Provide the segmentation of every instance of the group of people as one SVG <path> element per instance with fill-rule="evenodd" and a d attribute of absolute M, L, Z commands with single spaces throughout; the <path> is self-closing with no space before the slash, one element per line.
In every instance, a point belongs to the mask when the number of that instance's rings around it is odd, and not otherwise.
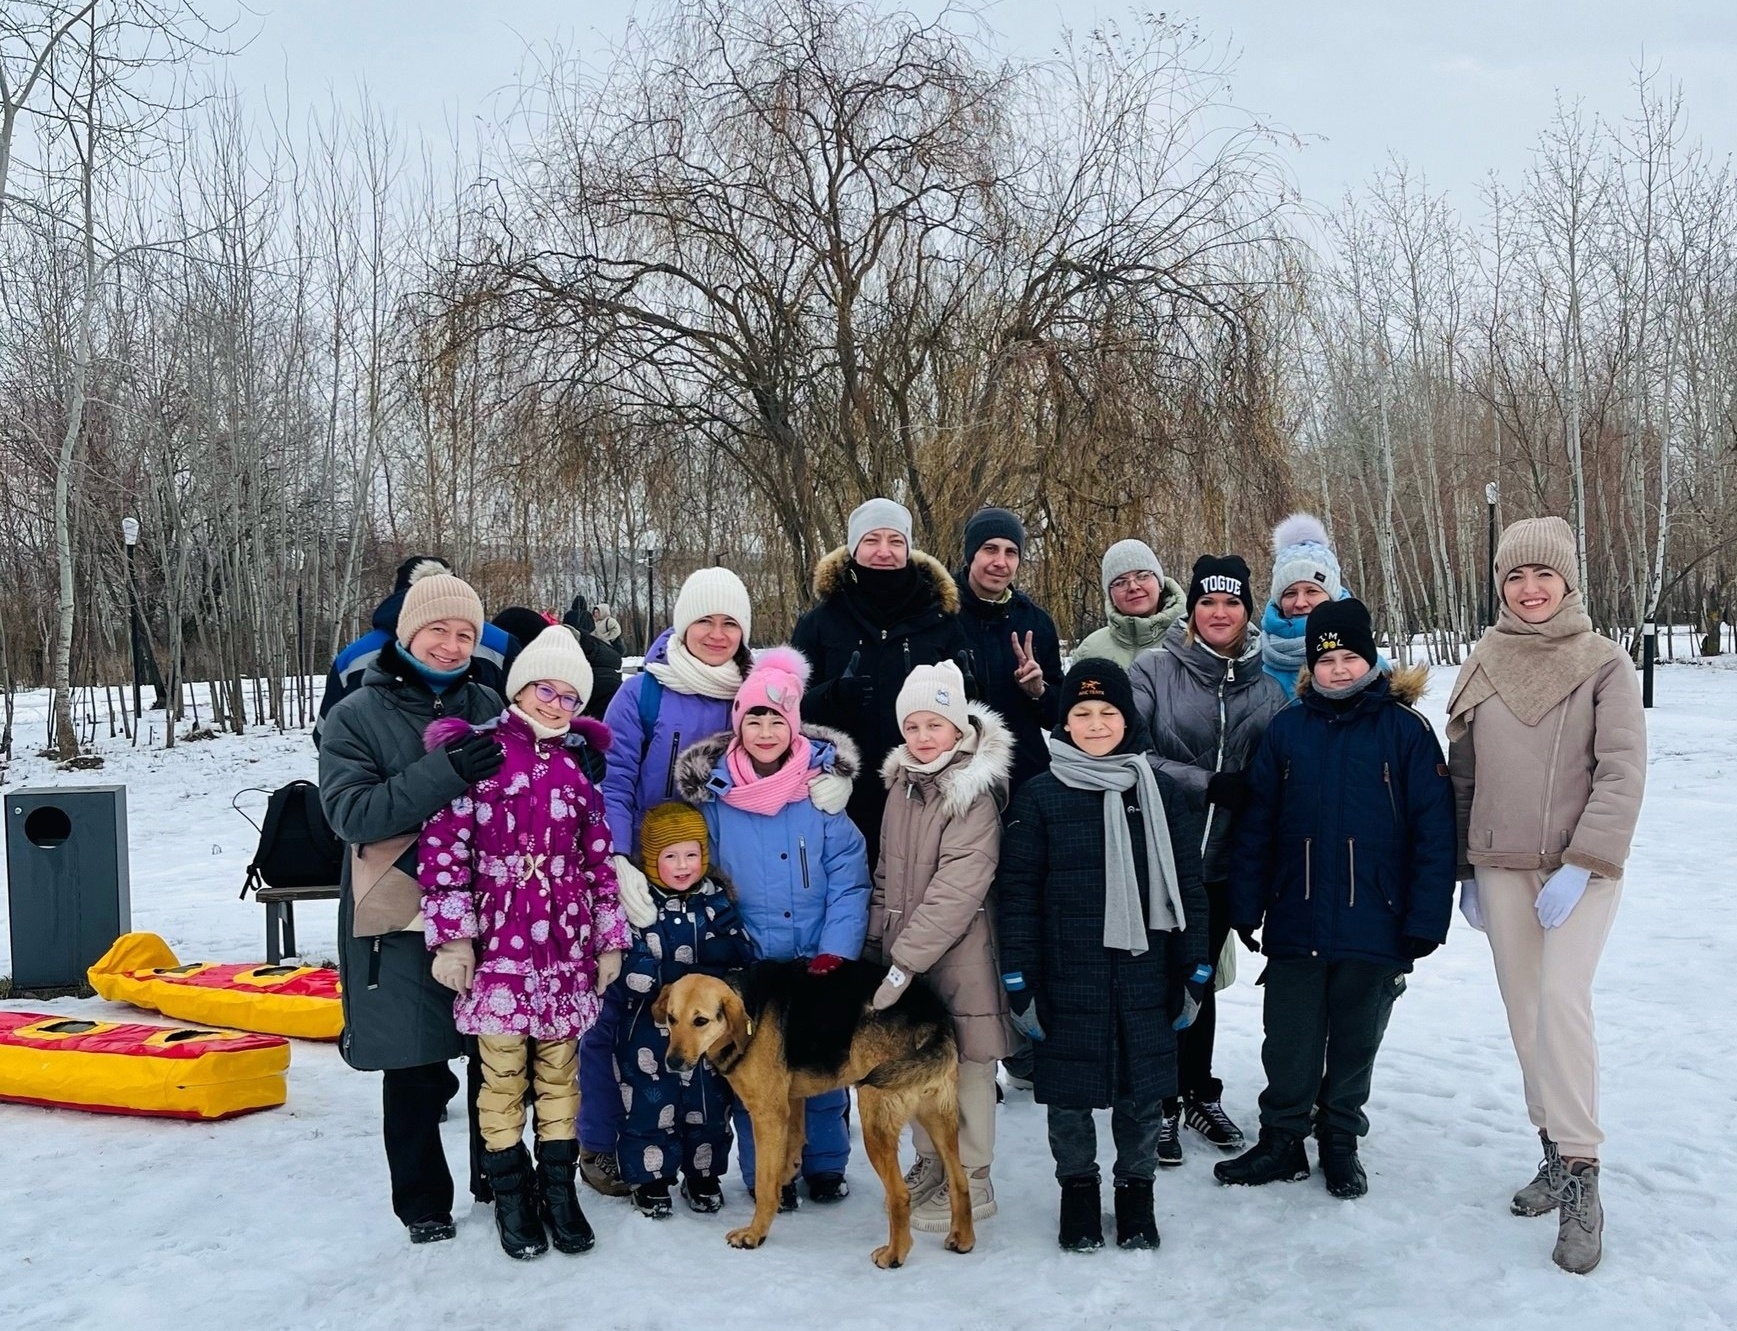
<path fill-rule="evenodd" d="M 971 518 L 955 569 L 914 548 L 911 514 L 879 497 L 851 513 L 845 544 L 822 558 L 791 643 L 751 652 L 752 604 L 742 580 L 723 567 L 692 573 L 643 664 L 599 707 L 598 638 L 581 607 L 557 626 L 512 617 L 493 643 L 477 592 L 434 560 L 409 563 L 373 634 L 334 667 L 353 686 L 322 715 L 319 783 L 330 824 L 351 849 L 340 910 L 346 1061 L 380 1072 L 393 1208 L 415 1243 L 451 1238 L 453 1189 L 438 1126 L 459 1087 L 449 1061 L 468 1053 L 473 1196 L 492 1203 L 502 1248 L 516 1258 L 592 1247 L 579 1180 L 651 1217 L 720 1210 L 731 1147 L 752 1187 L 752 1127 L 708 1065 L 670 1073 L 652 1006 L 660 989 L 693 970 L 724 976 L 757 960 L 802 960 L 818 975 L 861 955 L 887 966 L 872 1006 L 891 1007 L 919 976 L 944 999 L 959 1032 L 960 1151 L 977 1220 L 994 1214 L 995 1124 L 1004 1086 L 1027 1086 L 1047 1111 L 1063 1248 L 1084 1252 L 1105 1244 L 1094 1110 L 1110 1109 L 1115 1240 L 1124 1249 L 1158 1246 L 1152 1188 L 1159 1169 L 1183 1164 L 1183 1128 L 1219 1153 L 1218 1180 L 1244 1186 L 1309 1177 L 1308 1137 L 1332 1195 L 1355 1199 L 1369 1186 L 1359 1154 L 1377 1049 L 1412 968 L 1446 941 L 1457 883 L 1465 920 L 1488 934 L 1544 1162 L 1511 1204 L 1517 1215 L 1558 1215 L 1557 1264 L 1589 1272 L 1603 1246 L 1591 979 L 1613 916 L 1645 778 L 1645 736 L 1632 664 L 1592 628 L 1575 585 L 1575 542 L 1560 518 L 1511 525 L 1495 557 L 1502 611 L 1463 666 L 1449 701 L 1449 754 L 1414 707 L 1428 672 L 1387 663 L 1320 522 L 1301 514 L 1278 526 L 1265 605 L 1242 557 L 1203 555 L 1183 587 L 1142 540 L 1117 541 L 1101 560 L 1106 622 L 1064 658 L 1054 622 L 1017 584 L 1027 536 L 1016 514 L 991 507 Z M 1239 943 L 1264 959 L 1263 1072 L 1257 1140 L 1247 1142 L 1213 1073 L 1217 989 L 1234 980 Z M 810 1099 L 800 1168 L 778 1205 L 839 1203 L 849 1195 L 849 1096 Z M 909 1183 L 913 1228 L 945 1231 L 949 1206 L 938 1150 L 917 1131 Z"/>

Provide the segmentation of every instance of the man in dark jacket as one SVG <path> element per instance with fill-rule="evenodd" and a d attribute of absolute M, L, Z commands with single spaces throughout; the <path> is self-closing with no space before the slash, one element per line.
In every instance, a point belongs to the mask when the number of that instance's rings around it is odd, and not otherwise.
<path fill-rule="evenodd" d="M 433 573 L 450 572 L 450 565 L 438 555 L 414 555 L 399 565 L 392 592 L 378 604 L 372 615 L 370 631 L 343 648 L 335 658 L 328 675 L 313 735 L 316 750 L 322 745 L 327 717 L 336 705 L 360 687 L 382 651 L 393 641 L 401 606 L 411 583 Z M 508 633 L 491 624 L 485 624 L 471 661 L 474 681 L 499 693 L 505 682 L 505 659 L 511 643 Z"/>
<path fill-rule="evenodd" d="M 847 543 L 822 558 L 815 572 L 814 591 L 820 601 L 797 622 L 791 641 L 810 663 L 810 679 L 802 698 L 803 721 L 844 731 L 860 748 L 864 773 L 877 773 L 888 752 L 902 741 L 895 700 L 912 667 L 950 660 L 969 662 L 968 643 L 958 618 L 959 593 L 952 577 L 938 560 L 911 548 L 912 516 L 901 504 L 879 497 L 859 506 L 850 516 Z M 880 780 L 857 780 L 847 810 L 868 843 L 868 864 L 876 864 L 887 789 Z"/>
<path fill-rule="evenodd" d="M 1056 701 L 1062 676 L 1059 637 L 1052 618 L 1026 594 L 1015 587 L 1027 536 L 1019 518 L 1004 508 L 984 508 L 966 523 L 962 567 L 956 579 L 961 603 L 960 621 L 970 645 L 971 665 L 980 699 L 1005 719 L 1016 741 L 1009 795 L 1016 793 L 1026 780 L 1049 767 L 1047 734 L 1057 723 Z"/>
<path fill-rule="evenodd" d="M 1380 671 L 1368 611 L 1355 599 L 1325 602 L 1311 611 L 1305 633 L 1308 670 L 1299 677 L 1298 698 L 1278 713 L 1264 733 L 1249 770 L 1249 801 L 1232 843 L 1230 921 L 1250 946 L 1266 954 L 1263 1061 L 1269 1084 L 1260 1097 L 1261 1134 L 1254 1149 L 1215 1168 L 1222 1183 L 1257 1184 L 1308 1176 L 1303 1143 L 1313 1117 L 1329 1191 L 1346 1198 L 1363 1195 L 1367 1184 L 1357 1153 L 1375 1058 L 1394 1003 L 1413 964 L 1446 940 L 1452 909 L 1457 851 L 1451 787 L 1439 743 L 1429 722 L 1410 707 L 1428 682 L 1423 667 Z"/>
<path fill-rule="evenodd" d="M 594 688 L 583 713 L 587 716 L 602 719 L 610 701 L 621 686 L 623 655 L 617 646 L 601 637 L 597 631 L 597 618 L 583 593 L 575 596 L 562 622 L 578 636 L 581 647 L 593 672 Z"/>

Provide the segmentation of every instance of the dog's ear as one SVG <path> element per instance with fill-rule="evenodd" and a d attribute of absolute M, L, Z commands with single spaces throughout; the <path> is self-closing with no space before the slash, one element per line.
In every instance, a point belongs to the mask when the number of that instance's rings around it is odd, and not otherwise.
<path fill-rule="evenodd" d="M 720 986 L 721 992 L 720 1000 L 724 1015 L 727 1037 L 739 1052 L 746 1050 L 751 1032 L 750 1022 L 740 995 L 727 986 Z"/>
<path fill-rule="evenodd" d="M 659 992 L 655 999 L 651 1009 L 651 1015 L 655 1025 L 659 1027 L 667 1028 L 669 1024 L 668 1016 L 669 998 L 674 985 L 666 985 Z"/>

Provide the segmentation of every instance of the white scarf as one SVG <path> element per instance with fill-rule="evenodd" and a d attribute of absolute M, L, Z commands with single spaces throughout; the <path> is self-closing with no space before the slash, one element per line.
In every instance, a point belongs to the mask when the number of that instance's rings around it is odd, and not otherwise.
<path fill-rule="evenodd" d="M 734 658 L 718 666 L 705 664 L 692 654 L 679 637 L 672 637 L 667 652 L 667 661 L 647 663 L 645 669 L 665 687 L 675 692 L 726 701 L 734 700 L 743 682 L 742 671 Z"/>

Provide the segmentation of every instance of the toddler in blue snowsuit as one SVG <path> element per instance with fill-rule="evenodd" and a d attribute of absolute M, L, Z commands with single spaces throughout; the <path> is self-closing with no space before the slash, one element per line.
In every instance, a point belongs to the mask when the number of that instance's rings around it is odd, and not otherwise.
<path fill-rule="evenodd" d="M 709 875 L 706 824 L 698 809 L 673 801 L 647 811 L 640 828 L 641 859 L 658 913 L 654 921 L 636 930 L 615 994 L 622 1013 L 613 1053 L 625 1112 L 617 1149 L 621 1175 L 639 1212 L 656 1219 L 671 1215 L 670 1185 L 681 1167 L 683 1196 L 694 1212 L 713 1213 L 723 1205 L 719 1178 L 726 1170 L 730 1145 L 732 1096 L 727 1081 L 706 1062 L 679 1075 L 666 1069 L 667 1034 L 652 1020 L 653 1003 L 661 988 L 694 971 L 719 976 L 752 960 L 752 950 L 735 905 L 720 879 Z"/>

